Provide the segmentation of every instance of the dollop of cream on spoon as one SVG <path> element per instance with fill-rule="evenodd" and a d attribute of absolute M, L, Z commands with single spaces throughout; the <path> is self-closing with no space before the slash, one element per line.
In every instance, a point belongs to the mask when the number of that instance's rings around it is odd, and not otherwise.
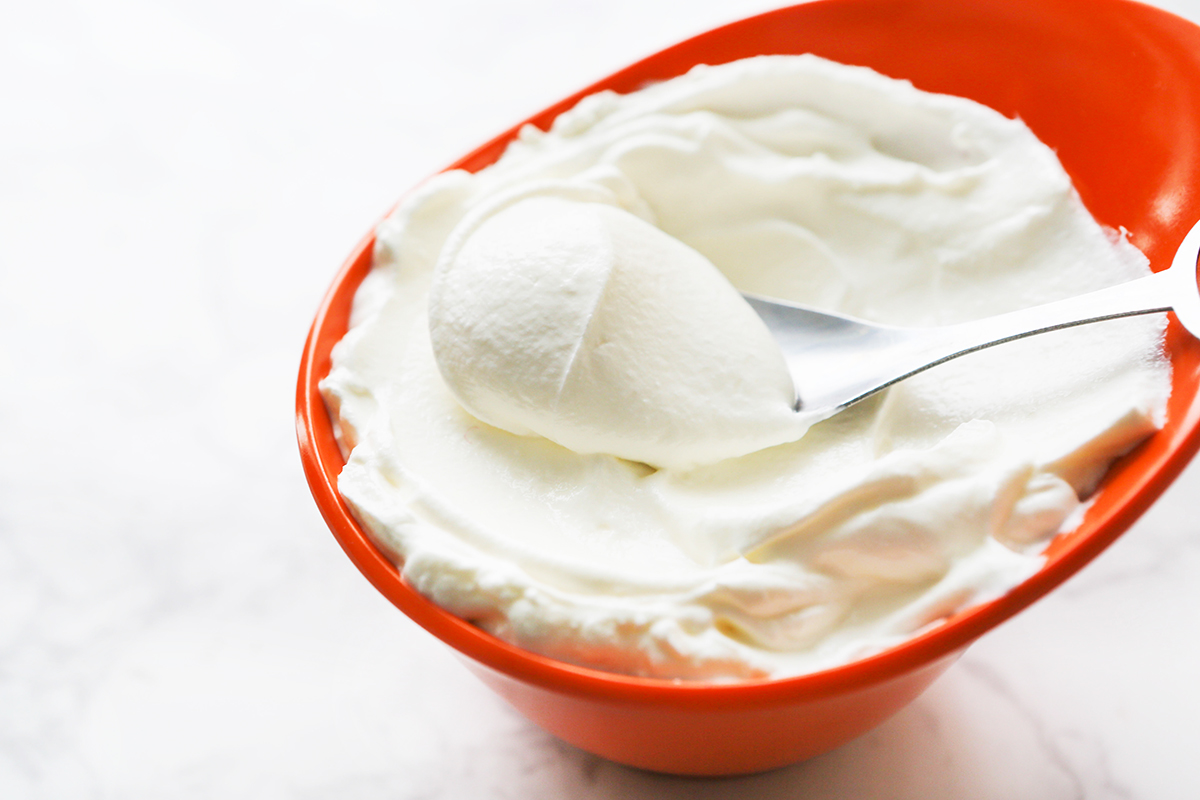
<path fill-rule="evenodd" d="M 539 435 L 579 453 L 605 453 L 659 467 L 682 469 L 720 461 L 799 439 L 815 420 L 793 410 L 796 392 L 780 349 L 761 320 L 709 259 L 593 189 L 545 185 L 494 201 L 462 221 L 436 268 L 429 301 L 430 334 L 439 371 L 461 404 L 479 420 L 519 435 Z"/>

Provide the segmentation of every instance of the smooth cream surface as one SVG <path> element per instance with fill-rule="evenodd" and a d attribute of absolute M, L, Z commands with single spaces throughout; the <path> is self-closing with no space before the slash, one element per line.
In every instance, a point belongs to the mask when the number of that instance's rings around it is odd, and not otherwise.
<path fill-rule="evenodd" d="M 805 56 L 759 58 L 693 72 L 631 95 L 595 94 L 558 118 L 549 133 L 527 128 L 496 164 L 474 175 L 455 171 L 435 177 L 410 196 L 378 227 L 374 269 L 356 295 L 351 325 L 322 387 L 351 453 L 338 485 L 359 518 L 419 591 L 450 610 L 523 647 L 571 662 L 638 675 L 716 680 L 788 675 L 831 666 L 887 647 L 965 606 L 1001 594 L 1037 569 L 1041 544 L 1070 521 L 1109 463 L 1156 429 L 1170 388 L 1159 317 L 1128 319 L 1035 337 L 950 362 L 813 426 L 790 410 L 791 385 L 776 348 L 734 288 L 900 325 L 949 324 L 1037 304 L 1146 275 L 1146 259 L 1122 237 L 1091 220 L 1056 158 L 1024 125 L 968 100 L 925 93 L 870 71 Z"/>

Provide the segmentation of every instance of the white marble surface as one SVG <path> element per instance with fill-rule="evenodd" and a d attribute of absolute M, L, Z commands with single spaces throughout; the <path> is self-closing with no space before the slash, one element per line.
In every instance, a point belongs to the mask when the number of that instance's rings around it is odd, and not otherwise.
<path fill-rule="evenodd" d="M 622 768 L 562 745 L 495 700 L 443 647 L 392 609 L 345 560 L 317 514 L 300 471 L 292 426 L 293 379 L 306 329 L 319 298 L 348 249 L 404 188 L 521 117 L 632 60 L 690 34 L 772 6 L 763 0 L 428 2 L 5 2 L 0 3 L 0 582 L 0 798 L 924 798 L 1200 798 L 1200 559 L 1199 468 L 1192 469 L 1132 531 L 1061 590 L 984 639 L 921 700 L 874 732 L 820 759 L 765 775 L 721 781 L 680 780 Z M 1200 21 L 1200 0 L 1176 0 L 1163 6 Z"/>

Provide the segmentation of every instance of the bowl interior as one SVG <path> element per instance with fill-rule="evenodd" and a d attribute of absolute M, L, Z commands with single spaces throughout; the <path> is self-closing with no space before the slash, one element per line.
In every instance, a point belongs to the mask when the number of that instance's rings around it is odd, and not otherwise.
<path fill-rule="evenodd" d="M 680 74 L 698 63 L 721 63 L 758 54 L 808 52 L 912 81 L 920 89 L 969 97 L 1026 122 L 1041 139 L 1055 149 L 1088 208 L 1101 223 L 1126 230 L 1157 271 L 1166 268 L 1185 233 L 1200 216 L 1200 28 L 1160 10 L 1123 0 L 995 0 L 983 4 L 956 0 L 822 0 L 733 23 L 664 50 L 566 98 L 527 121 L 542 128 L 585 95 L 603 89 L 625 92 Z M 306 475 L 323 515 L 348 555 L 380 591 L 417 622 L 467 656 L 515 677 L 566 690 L 693 703 L 767 702 L 771 697 L 827 694 L 917 667 L 961 648 L 1061 583 L 1120 535 L 1176 477 L 1200 445 L 1200 346 L 1172 318 L 1166 343 L 1174 366 L 1173 389 L 1165 428 L 1112 467 L 1081 527 L 1052 541 L 1044 568 L 1004 597 L 967 610 L 902 645 L 850 665 L 794 678 L 729 685 L 683 684 L 615 675 L 556 662 L 509 646 L 424 600 L 403 582 L 396 568 L 368 539 L 336 492 L 336 478 L 344 463 L 316 385 L 329 369 L 329 351 L 346 331 L 352 295 L 370 267 L 372 236 L 354 250 L 325 298 L 306 344 L 298 388 L 298 430 Z M 451 165 L 475 171 L 493 162 L 517 132 L 512 129 Z"/>

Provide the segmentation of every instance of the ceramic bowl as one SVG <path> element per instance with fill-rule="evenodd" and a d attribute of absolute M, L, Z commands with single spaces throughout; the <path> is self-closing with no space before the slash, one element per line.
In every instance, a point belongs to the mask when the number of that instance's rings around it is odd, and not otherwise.
<path fill-rule="evenodd" d="M 1175 368 L 1166 427 L 1112 467 L 1080 527 L 1053 540 L 1042 569 L 1000 599 L 971 608 L 892 649 L 844 666 L 798 677 L 720 685 L 634 678 L 561 663 L 514 647 L 433 605 L 404 582 L 396 566 L 373 544 L 336 492 L 336 478 L 344 463 L 317 386 L 329 368 L 329 351 L 345 332 L 353 293 L 369 269 L 373 240 L 370 235 L 352 252 L 322 303 L 305 346 L 298 385 L 298 428 L 302 460 L 314 497 L 333 534 L 362 573 L 400 610 L 458 652 L 484 681 L 536 723 L 576 746 L 624 764 L 670 773 L 724 775 L 766 770 L 827 751 L 867 731 L 913 700 L 976 639 L 1053 589 L 1120 536 L 1171 482 L 1200 446 L 1200 345 L 1171 320 L 1166 343 Z M 1123 0 L 822 0 L 738 21 L 666 49 L 568 97 L 527 121 L 543 128 L 582 97 L 604 88 L 624 92 L 684 73 L 696 63 L 721 63 L 758 54 L 809 52 L 911 81 L 920 89 L 969 97 L 1026 122 L 1058 154 L 1088 208 L 1105 225 L 1125 228 L 1156 270 L 1166 268 L 1186 231 L 1200 216 L 1200 28 L 1162 11 Z M 515 127 L 450 166 L 476 171 L 494 161 L 517 131 Z"/>

